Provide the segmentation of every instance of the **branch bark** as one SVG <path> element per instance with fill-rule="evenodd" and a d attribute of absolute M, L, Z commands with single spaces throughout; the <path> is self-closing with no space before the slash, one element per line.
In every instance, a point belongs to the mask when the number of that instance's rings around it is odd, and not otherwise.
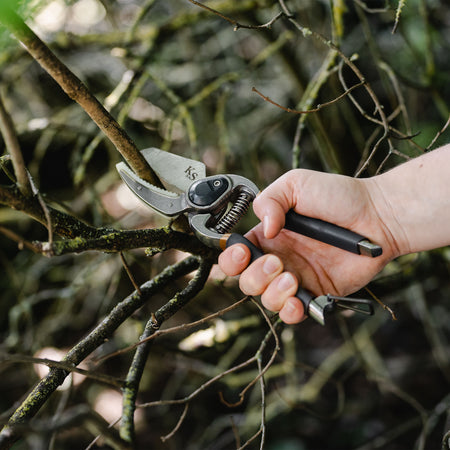
<path fill-rule="evenodd" d="M 76 366 L 97 348 L 101 346 L 128 317 L 150 299 L 153 295 L 178 278 L 191 272 L 199 266 L 199 258 L 191 256 L 180 262 L 163 270 L 158 276 L 147 282 L 140 287 L 141 294 L 134 292 L 117 305 L 103 321 L 90 333 L 70 350 L 61 362 Z M 11 417 L 7 424 L 0 433 L 0 448 L 8 450 L 21 436 L 21 426 L 31 420 L 57 388 L 63 383 L 69 372 L 63 369 L 52 367 L 48 375 L 39 382 Z"/>
<path fill-rule="evenodd" d="M 126 442 L 135 443 L 134 413 L 136 408 L 136 401 L 141 379 L 150 350 L 152 342 L 147 341 L 138 347 L 135 354 L 127 375 L 123 392 L 123 409 L 120 433 L 121 436 Z M 200 263 L 199 268 L 195 276 L 184 289 L 157 311 L 147 323 L 143 334 L 140 340 L 144 340 L 156 332 L 163 322 L 181 309 L 202 290 L 206 282 L 211 269 L 212 263 L 210 260 L 205 260 Z"/>
<path fill-rule="evenodd" d="M 109 139 L 131 167 L 140 177 L 157 186 L 162 187 L 158 177 L 150 167 L 126 132 L 87 88 L 84 84 L 46 45 L 24 22 L 15 12 L 1 1 L 0 8 L 0 22 L 22 43 L 30 54 L 53 78 L 61 87 L 68 96 L 79 104 Z"/>
<path fill-rule="evenodd" d="M 0 129 L 7 149 L 10 154 L 17 182 L 20 192 L 25 196 L 32 196 L 32 186 L 31 186 L 28 174 L 15 130 L 11 117 L 5 107 L 1 94 L 0 95 Z"/>

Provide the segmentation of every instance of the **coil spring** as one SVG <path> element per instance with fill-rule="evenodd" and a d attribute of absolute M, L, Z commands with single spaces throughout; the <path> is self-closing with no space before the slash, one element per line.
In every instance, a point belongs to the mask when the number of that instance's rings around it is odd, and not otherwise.
<path fill-rule="evenodd" d="M 245 192 L 241 192 L 236 200 L 230 209 L 220 220 L 215 227 L 216 231 L 221 234 L 224 234 L 230 231 L 247 211 L 249 208 L 252 200 L 252 196 Z"/>

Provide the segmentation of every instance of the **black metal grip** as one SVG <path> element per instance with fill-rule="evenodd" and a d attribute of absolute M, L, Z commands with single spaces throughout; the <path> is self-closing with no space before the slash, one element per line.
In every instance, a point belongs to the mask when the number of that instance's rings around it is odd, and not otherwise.
<path fill-rule="evenodd" d="M 226 248 L 238 243 L 243 244 L 250 250 L 251 254 L 251 258 L 250 263 L 263 256 L 264 252 L 250 241 L 243 236 L 236 233 L 232 233 L 228 238 L 226 244 Z M 299 287 L 295 296 L 303 303 L 304 307 L 305 314 L 308 315 L 309 311 L 309 307 L 311 302 L 315 297 L 307 290 L 301 287 Z"/>
<path fill-rule="evenodd" d="M 331 245 L 356 254 L 361 254 L 358 244 L 367 238 L 354 232 L 331 223 L 321 220 L 301 215 L 291 210 L 286 215 L 285 228 L 289 230 Z"/>

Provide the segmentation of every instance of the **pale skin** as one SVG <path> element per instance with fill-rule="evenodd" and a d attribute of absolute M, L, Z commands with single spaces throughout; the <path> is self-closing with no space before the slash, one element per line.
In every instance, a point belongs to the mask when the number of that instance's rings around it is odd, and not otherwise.
<path fill-rule="evenodd" d="M 450 245 L 450 143 L 438 149 L 411 160 L 385 173 L 369 178 L 361 179 L 301 169 L 289 171 L 264 190 L 254 201 L 253 210 L 261 222 L 245 236 L 267 253 L 249 265 L 250 252 L 243 244 L 236 244 L 224 251 L 219 258 L 219 266 L 229 276 L 240 275 L 239 283 L 241 291 L 248 295 L 261 295 L 262 304 L 270 311 L 277 312 L 285 323 L 294 324 L 303 320 L 305 316 L 302 303 L 294 296 L 299 284 L 316 295 L 327 294 L 348 295 L 365 286 L 391 260 L 401 255 L 437 248 Z M 383 248 L 382 256 L 374 258 L 353 254 L 283 229 L 285 213 L 291 208 L 301 214 L 331 222 L 354 231 L 366 237 Z"/>

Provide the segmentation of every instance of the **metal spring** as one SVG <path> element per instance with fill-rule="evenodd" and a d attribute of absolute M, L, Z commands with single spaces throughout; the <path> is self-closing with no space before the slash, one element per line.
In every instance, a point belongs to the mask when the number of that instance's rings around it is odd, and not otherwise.
<path fill-rule="evenodd" d="M 228 212 L 223 216 L 215 227 L 216 231 L 221 234 L 224 234 L 230 231 L 247 211 L 249 208 L 252 200 L 252 196 L 245 192 L 241 192 L 236 200 Z"/>

